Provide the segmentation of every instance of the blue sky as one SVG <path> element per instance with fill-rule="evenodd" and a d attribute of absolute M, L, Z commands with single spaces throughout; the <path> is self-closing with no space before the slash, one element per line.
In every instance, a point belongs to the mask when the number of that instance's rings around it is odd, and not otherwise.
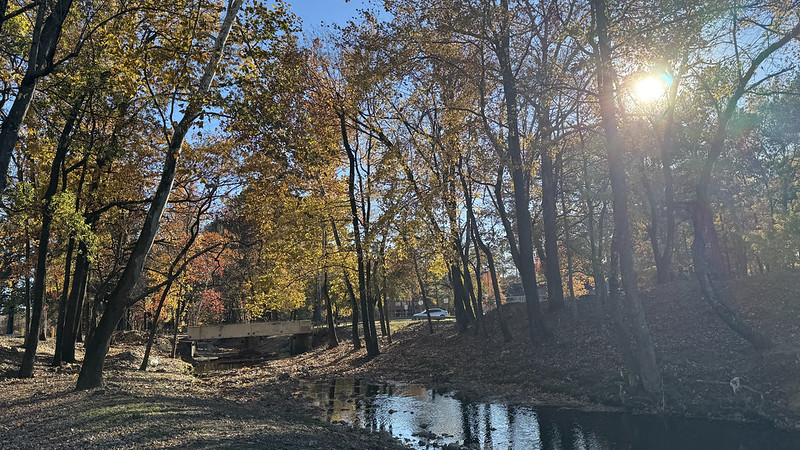
<path fill-rule="evenodd" d="M 358 9 L 364 9 L 370 4 L 369 0 L 286 0 L 291 6 L 291 11 L 303 20 L 303 30 L 311 30 L 319 28 L 322 21 L 328 25 L 332 24 L 345 25 L 347 21 L 356 15 Z"/>

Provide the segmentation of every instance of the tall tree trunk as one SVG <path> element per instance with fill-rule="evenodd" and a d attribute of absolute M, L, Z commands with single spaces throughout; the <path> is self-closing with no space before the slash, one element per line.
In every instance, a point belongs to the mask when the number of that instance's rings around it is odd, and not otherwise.
<path fill-rule="evenodd" d="M 326 269 L 323 276 L 323 296 L 325 301 L 327 318 L 328 334 L 328 348 L 334 348 L 338 346 L 338 339 L 333 314 L 332 304 L 328 284 L 328 274 Z"/>
<path fill-rule="evenodd" d="M 351 302 L 352 316 L 351 314 L 352 326 L 352 343 L 355 351 L 361 348 L 361 342 L 358 331 L 358 315 L 359 317 L 358 304 L 353 287 L 346 269 L 343 269 L 343 275 L 347 291 Z M 334 219 L 331 217 L 330 221 L 335 242 L 338 248 L 342 250 L 342 245 Z"/>
<path fill-rule="evenodd" d="M 66 362 L 75 362 L 75 346 L 77 331 L 77 326 L 80 319 L 79 313 L 83 300 L 86 287 L 89 267 L 88 254 L 88 247 L 83 241 L 79 245 L 78 255 L 76 259 L 75 270 L 70 294 L 68 298 L 65 314 L 65 319 L 64 338 L 62 341 L 62 359 Z"/>
<path fill-rule="evenodd" d="M 384 337 L 387 335 L 386 328 L 385 315 L 384 306 L 382 300 L 382 292 L 379 292 L 376 297 L 377 299 L 377 306 L 379 315 L 379 319 L 381 330 L 381 336 Z"/>
<path fill-rule="evenodd" d="M 484 244 L 481 239 L 479 243 L 487 258 L 487 263 L 492 281 L 493 292 L 497 309 L 497 315 L 501 331 L 505 342 L 511 342 L 513 339 L 504 317 L 502 300 L 501 299 L 501 292 L 493 256 L 488 246 Z"/>
<path fill-rule="evenodd" d="M 68 333 L 67 328 L 72 326 L 72 322 L 75 322 L 74 317 L 70 321 L 67 313 L 69 308 L 70 271 L 73 260 L 73 254 L 75 247 L 76 241 L 74 237 L 70 237 L 65 265 L 65 274 L 63 292 L 59 304 L 58 326 L 54 354 L 53 365 L 60 365 L 63 361 L 64 340 L 66 336 L 73 336 L 73 348 L 74 346 L 74 333 L 71 327 Z M 76 195 L 75 212 L 79 212 L 81 207 L 80 201 L 87 170 L 87 159 L 84 158 Z M 67 191 L 67 172 L 62 164 L 62 191 Z M 80 261 L 76 260 L 75 271 L 77 272 L 78 268 L 76 264 Z"/>
<path fill-rule="evenodd" d="M 160 220 L 169 198 L 176 174 L 178 158 L 186 136 L 194 122 L 203 110 L 204 98 L 208 94 L 220 60 L 222 59 L 224 46 L 236 16 L 244 0 L 233 0 L 230 4 L 215 42 L 212 56 L 204 71 L 198 90 L 187 106 L 183 117 L 176 125 L 165 156 L 165 161 L 160 181 L 145 219 L 142 230 L 120 278 L 110 297 L 105 311 L 91 341 L 86 343 L 86 353 L 77 384 L 78 391 L 101 386 L 103 366 L 114 329 L 129 305 L 131 292 L 141 277 L 143 266 L 157 233 Z"/>
<path fill-rule="evenodd" d="M 171 342 L 172 346 L 170 354 L 170 358 L 176 358 L 177 342 L 177 338 L 179 330 L 181 318 L 182 318 L 186 309 L 187 303 L 188 305 L 188 300 L 184 299 L 184 300 L 178 302 L 178 307 L 175 312 L 174 320 L 173 337 Z M 181 294 L 183 291 L 181 288 Z"/>
<path fill-rule="evenodd" d="M 141 371 L 146 371 L 149 361 L 150 354 L 157 330 L 159 318 L 165 302 L 174 280 L 171 278 L 167 283 L 160 297 L 155 314 L 154 314 L 152 326 L 149 334 L 142 362 L 139 369 Z"/>
<path fill-rule="evenodd" d="M 627 370 L 626 377 L 629 387 L 635 387 L 639 385 L 640 381 L 639 372 L 640 372 L 639 363 L 636 351 L 635 337 L 631 335 L 625 321 L 623 308 L 620 299 L 620 293 L 618 276 L 619 262 L 619 256 L 616 250 L 616 242 L 613 241 L 611 255 L 611 270 L 609 276 L 609 290 L 608 301 L 605 306 L 609 317 L 611 321 L 611 330 L 615 340 L 618 344 L 620 352 Z"/>
<path fill-rule="evenodd" d="M 343 276 L 350 301 L 352 313 L 351 315 L 352 343 L 355 351 L 362 347 L 358 329 L 359 317 L 359 309 L 358 302 L 356 298 L 353 286 L 345 269 L 343 272 Z"/>
<path fill-rule="evenodd" d="M 467 293 L 463 283 L 463 278 L 461 272 L 460 262 L 455 262 L 451 263 L 449 271 L 450 281 L 453 290 L 454 306 L 458 330 L 461 332 L 467 331 L 470 323 L 464 305 L 469 301 Z"/>
<path fill-rule="evenodd" d="M 355 250 L 357 258 L 357 262 L 359 283 L 359 295 L 362 312 L 362 322 L 364 329 L 364 337 L 368 355 L 371 359 L 379 355 L 379 348 L 376 341 L 373 340 L 372 327 L 370 324 L 370 310 L 368 306 L 367 289 L 366 271 L 363 251 L 362 246 L 358 211 L 355 194 L 356 162 L 356 155 L 349 143 L 349 139 L 347 133 L 347 127 L 344 115 L 340 112 L 339 116 L 341 132 L 344 145 L 347 152 L 349 163 L 348 193 L 353 227 Z"/>
<path fill-rule="evenodd" d="M 590 246 L 590 258 L 595 289 L 595 300 L 598 305 L 604 305 L 606 301 L 606 297 L 607 287 L 605 283 L 605 275 L 602 269 L 600 254 L 599 241 L 602 236 L 602 226 L 600 231 L 596 233 L 595 226 L 595 204 L 591 193 L 593 188 L 589 185 L 588 162 L 583 144 L 581 136 L 581 142 L 584 155 L 582 163 L 583 169 L 583 194 L 587 209 L 587 229 Z"/>
<path fill-rule="evenodd" d="M 48 306 L 45 299 L 42 308 L 42 319 L 40 323 L 39 340 L 42 341 L 46 341 L 48 337 L 48 327 L 49 323 L 48 318 Z"/>
<path fill-rule="evenodd" d="M 13 151 L 19 137 L 19 132 L 35 93 L 38 80 L 53 71 L 53 61 L 65 20 L 72 5 L 73 0 L 59 0 L 52 8 L 51 13 L 45 18 L 46 11 L 49 3 L 43 1 L 39 2 L 35 21 L 33 26 L 31 46 L 28 55 L 26 72 L 18 87 L 14 101 L 0 128 L 0 196 L 4 191 L 7 184 L 7 175 Z"/>
<path fill-rule="evenodd" d="M 312 310 L 312 323 L 316 325 L 322 322 L 323 295 L 322 291 L 323 275 L 319 273 L 316 276 L 316 292 L 313 299 Z"/>
<path fill-rule="evenodd" d="M 459 238 L 459 243 L 460 253 L 459 253 L 463 271 L 462 274 L 464 282 L 464 286 L 467 296 L 465 299 L 465 307 L 466 313 L 470 320 L 478 321 L 477 312 L 477 301 L 470 271 L 469 256 L 469 234 L 468 232 L 466 244 L 462 246 Z"/>
<path fill-rule="evenodd" d="M 32 314 L 31 289 L 30 270 L 27 266 L 29 261 L 31 261 L 31 251 L 29 230 L 26 220 L 25 235 L 26 258 L 25 277 L 25 303 L 26 307 L 25 328 L 25 338 L 29 333 L 30 335 Z"/>
<path fill-rule="evenodd" d="M 678 88 L 681 81 L 688 56 L 685 55 L 679 72 L 674 78 L 669 91 L 669 105 L 667 109 L 663 143 L 660 148 L 662 171 L 665 184 L 664 192 L 665 204 L 666 232 L 663 249 L 660 256 L 662 269 L 659 275 L 659 283 L 664 283 L 673 280 L 672 267 L 672 256 L 674 252 L 676 232 L 675 201 L 675 190 L 672 169 L 674 149 L 675 129 L 675 111 L 677 103 Z"/>
<path fill-rule="evenodd" d="M 386 273 L 385 258 L 382 263 L 383 271 L 383 275 L 382 279 L 383 285 L 381 291 L 382 297 L 382 301 L 381 301 L 383 313 L 385 315 L 386 329 L 386 333 L 387 341 L 390 345 L 392 342 L 392 337 L 391 332 L 390 319 L 387 308 L 387 277 Z"/>
<path fill-rule="evenodd" d="M 383 237 L 381 244 L 379 254 L 379 263 L 376 263 L 374 274 L 376 280 L 375 283 L 375 297 L 377 304 L 379 315 L 379 319 L 381 327 L 381 336 L 386 337 L 386 320 L 383 301 L 382 300 L 383 288 L 385 285 L 385 269 L 383 272 L 384 277 L 378 278 L 379 267 L 384 269 L 386 236 Z M 382 286 L 378 288 L 378 280 L 382 280 Z"/>
<path fill-rule="evenodd" d="M 419 266 L 415 249 L 412 249 L 409 245 L 404 235 L 403 237 L 407 248 L 411 249 L 411 257 L 413 264 L 416 277 L 420 291 L 423 300 L 423 304 L 425 308 L 428 325 L 430 334 L 434 334 L 434 330 L 430 313 L 430 306 L 429 301 L 419 267 Z"/>
<path fill-rule="evenodd" d="M 647 234 L 650 242 L 657 274 L 657 283 L 662 284 L 671 281 L 671 277 L 669 263 L 662 255 L 667 255 L 666 246 L 663 253 L 660 249 L 659 238 L 660 233 L 659 228 L 660 217 L 658 201 L 655 194 L 654 189 L 648 175 L 645 171 L 644 165 L 642 167 L 642 184 L 646 199 L 649 205 L 650 215 L 650 223 L 647 227 Z"/>
<path fill-rule="evenodd" d="M 476 219 L 474 213 L 472 198 L 472 193 L 470 186 L 467 182 L 467 176 L 464 172 L 464 168 L 460 160 L 459 169 L 459 176 L 464 194 L 466 210 L 467 210 L 467 239 L 469 243 L 470 239 L 475 245 L 477 288 L 478 292 L 476 306 L 476 313 L 479 331 L 482 336 L 488 337 L 488 329 L 486 325 L 483 310 L 483 291 L 482 287 L 480 253 L 482 250 L 482 242 L 479 233 Z"/>
<path fill-rule="evenodd" d="M 490 249 L 481 238 L 474 212 L 472 194 L 463 172 L 461 172 L 462 187 L 465 193 L 465 203 L 468 216 L 468 220 L 471 225 L 472 235 L 477 248 L 476 254 L 480 251 L 484 252 L 487 258 L 487 264 L 491 278 L 497 311 L 496 313 L 501 331 L 505 342 L 511 342 L 513 339 L 506 323 L 502 309 L 502 303 L 500 289 L 493 257 Z"/>
<path fill-rule="evenodd" d="M 591 0 L 595 20 L 598 48 L 598 65 L 597 76 L 598 98 L 602 123 L 605 134 L 613 203 L 614 231 L 625 298 L 626 307 L 631 316 L 633 329 L 637 345 L 637 358 L 640 380 L 645 391 L 652 395 L 660 391 L 662 384 L 661 372 L 656 360 L 655 351 L 649 328 L 639 294 L 633 256 L 633 247 L 628 218 L 627 191 L 627 178 L 625 168 L 625 152 L 618 128 L 614 81 L 615 76 L 611 63 L 611 47 L 608 36 L 608 23 L 605 0 Z"/>
<path fill-rule="evenodd" d="M 563 215 L 564 229 L 564 246 L 566 251 L 567 263 L 568 286 L 570 299 L 569 303 L 573 318 L 578 319 L 577 299 L 575 295 L 574 286 L 573 263 L 572 253 L 571 230 L 569 221 L 569 217 L 566 200 L 565 171 L 564 166 L 563 157 L 559 154 L 558 164 L 561 174 L 560 178 L 561 184 L 561 207 Z"/>
<path fill-rule="evenodd" d="M 15 314 L 17 305 L 13 302 L 13 297 L 10 297 L 7 305 L 8 317 L 8 322 L 7 322 L 5 334 L 10 335 L 14 333 L 14 328 Z"/>
<path fill-rule="evenodd" d="M 375 308 L 377 301 L 374 297 L 370 297 L 368 303 L 368 314 L 369 328 L 371 336 L 371 339 L 375 348 L 376 355 L 380 353 L 379 348 L 378 336 L 375 321 Z"/>
<path fill-rule="evenodd" d="M 476 241 L 475 245 L 476 249 L 475 254 L 475 267 L 477 295 L 476 310 L 476 315 L 479 332 L 483 338 L 488 338 L 488 329 L 485 322 L 485 318 L 483 308 L 483 301 L 484 297 L 482 284 L 481 269 L 482 268 L 480 255 L 480 251 Z M 476 227 L 473 227 L 467 235 L 472 237 L 473 241 L 475 241 L 474 231 Z"/>
<path fill-rule="evenodd" d="M 705 233 L 704 222 L 701 216 L 705 213 L 699 208 L 693 205 L 689 207 L 693 224 L 694 239 L 691 249 L 695 273 L 704 297 L 721 319 L 735 332 L 750 343 L 755 349 L 762 350 L 768 348 L 771 344 L 769 340 L 746 322 L 733 310 L 727 305 L 714 281 L 714 276 L 708 262 L 709 258 L 705 255 L 707 248 L 704 238 Z"/>
<path fill-rule="evenodd" d="M 461 228 L 458 222 L 457 205 L 455 199 L 455 183 L 447 182 L 444 187 L 448 190 L 444 203 L 449 225 L 449 238 L 452 250 L 453 267 L 462 266 L 452 274 L 458 273 L 458 277 L 452 277 L 451 282 L 453 287 L 457 326 L 461 332 L 467 330 L 475 319 L 471 301 L 474 302 L 474 293 L 466 261 L 465 251 L 461 241 Z M 445 178 L 449 179 L 456 176 L 455 167 L 449 167 Z"/>
<path fill-rule="evenodd" d="M 542 213 L 544 229 L 545 263 L 545 277 L 547 281 L 548 301 L 550 310 L 557 310 L 564 307 L 564 300 L 558 248 L 558 230 L 556 205 L 558 193 L 558 179 L 550 149 L 544 148 L 542 152 L 542 166 L 541 170 L 542 184 Z"/>
<path fill-rule="evenodd" d="M 72 132 L 78 118 L 83 101 L 82 97 L 73 107 L 61 133 L 51 167 L 48 186 L 43 196 L 41 209 L 42 219 L 37 255 L 37 265 L 35 274 L 31 322 L 25 340 L 25 352 L 23 356 L 19 373 L 19 378 L 32 378 L 35 357 L 40 337 L 38 331 L 43 324 L 42 317 L 46 290 L 47 258 L 53 214 L 52 201 L 58 189 L 60 170 L 69 149 Z"/>
<path fill-rule="evenodd" d="M 769 341 L 745 322 L 727 305 L 718 289 L 714 285 L 712 277 L 727 278 L 722 260 L 722 253 L 712 211 L 710 189 L 712 173 L 715 164 L 724 150 L 727 136 L 727 126 L 738 107 L 739 101 L 747 91 L 751 80 L 765 60 L 779 49 L 800 36 L 800 21 L 795 26 L 756 55 L 746 70 L 739 77 L 736 87 L 719 114 L 716 131 L 710 143 L 707 157 L 700 172 L 696 189 L 696 200 L 690 206 L 690 214 L 693 222 L 694 240 L 692 247 L 692 254 L 695 273 L 706 300 L 725 323 L 757 349 L 762 349 L 770 345 Z"/>
<path fill-rule="evenodd" d="M 62 351 L 64 335 L 65 318 L 68 298 L 69 294 L 70 278 L 72 266 L 72 260 L 75 243 L 75 238 L 70 238 L 68 245 L 67 253 L 65 259 L 65 263 L 64 282 L 61 296 L 59 300 L 59 306 L 57 320 L 56 337 L 54 355 L 52 362 L 52 366 L 60 366 L 62 362 Z"/>
<path fill-rule="evenodd" d="M 495 52 L 499 60 L 506 108 L 508 132 L 507 141 L 507 151 L 511 164 L 518 242 L 519 261 L 517 263 L 525 294 L 530 336 L 534 344 L 544 338 L 546 331 L 541 315 L 533 252 L 532 218 L 529 207 L 529 186 L 526 168 L 522 159 L 518 115 L 516 78 L 513 70 L 509 39 L 510 29 L 510 15 L 508 0 L 501 0 L 503 27 L 502 35 L 496 44 Z M 508 236 L 510 241 L 514 236 Z"/>

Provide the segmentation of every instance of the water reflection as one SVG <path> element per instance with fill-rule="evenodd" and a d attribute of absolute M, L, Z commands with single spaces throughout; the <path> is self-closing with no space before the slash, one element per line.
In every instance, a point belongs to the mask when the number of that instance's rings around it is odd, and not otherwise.
<path fill-rule="evenodd" d="M 669 418 L 612 413 L 589 413 L 553 408 L 531 408 L 502 404 L 462 401 L 451 395 L 417 385 L 368 384 L 352 379 L 340 379 L 330 382 L 309 384 L 305 388 L 306 395 L 327 410 L 327 420 L 343 422 L 374 431 L 386 430 L 411 447 L 419 449 L 437 448 L 453 443 L 479 449 L 579 449 L 583 450 L 626 449 L 732 449 L 737 450 L 760 449 L 800 449 L 800 433 L 776 430 L 765 426 L 693 419 Z"/>

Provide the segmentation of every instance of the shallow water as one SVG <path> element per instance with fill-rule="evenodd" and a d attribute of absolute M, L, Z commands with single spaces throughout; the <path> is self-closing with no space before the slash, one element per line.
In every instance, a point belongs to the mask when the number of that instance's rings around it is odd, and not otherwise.
<path fill-rule="evenodd" d="M 481 449 L 687 449 L 729 449 L 738 450 L 761 449 L 800 449 L 800 433 L 777 430 L 766 426 L 732 422 L 600 412 L 586 412 L 548 407 L 521 407 L 497 403 L 472 402 L 417 385 L 399 384 L 373 385 L 350 379 L 340 379 L 330 382 L 309 383 L 304 387 L 305 394 L 326 410 L 327 419 L 332 422 L 340 421 L 374 431 L 386 430 L 414 449 L 431 449 L 454 443 Z"/>

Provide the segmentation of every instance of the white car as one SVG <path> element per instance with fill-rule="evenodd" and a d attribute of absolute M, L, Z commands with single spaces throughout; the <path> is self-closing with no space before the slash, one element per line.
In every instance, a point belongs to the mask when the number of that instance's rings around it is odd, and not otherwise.
<path fill-rule="evenodd" d="M 430 313 L 431 319 L 440 319 L 449 317 L 447 311 L 439 308 L 430 308 Z M 415 319 L 427 319 L 427 310 L 425 310 L 412 316 Z"/>

